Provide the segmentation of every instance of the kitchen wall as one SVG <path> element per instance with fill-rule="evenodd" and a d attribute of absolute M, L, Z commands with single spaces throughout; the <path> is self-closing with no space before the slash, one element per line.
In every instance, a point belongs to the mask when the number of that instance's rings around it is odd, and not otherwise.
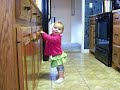
<path fill-rule="evenodd" d="M 75 3 L 74 10 L 74 15 L 71 14 L 71 42 L 76 42 L 82 44 L 83 43 L 82 39 L 82 35 L 83 35 L 81 27 L 82 23 L 82 0 L 75 0 L 75 1 L 74 5 Z M 71 8 L 72 8 L 72 7 L 71 6 Z M 71 13 L 72 13 L 72 12 L 71 11 Z"/>
<path fill-rule="evenodd" d="M 97 14 L 102 12 L 102 1 L 104 0 L 85 0 L 85 26 L 84 39 L 84 48 L 87 49 L 89 48 L 89 19 L 90 15 L 92 15 Z M 89 8 L 89 3 L 92 3 L 93 5 L 93 7 L 91 8 Z"/>
<path fill-rule="evenodd" d="M 51 0 L 51 17 L 55 17 L 56 22 L 62 22 L 64 25 L 64 29 L 65 27 L 64 32 L 62 35 L 63 39 L 62 37 L 62 42 L 71 42 L 71 1 L 68 2 L 68 0 Z"/>
<path fill-rule="evenodd" d="M 82 0 L 51 0 L 51 15 L 52 17 L 56 17 L 56 21 L 60 21 L 63 22 L 63 23 L 65 27 L 64 33 L 62 34 L 63 38 L 62 39 L 62 43 L 71 42 L 76 42 L 82 44 L 80 43 L 85 43 L 82 41 L 82 37 L 81 37 L 83 33 L 82 32 L 81 26 L 82 14 Z M 73 10 L 74 14 L 73 16 L 72 12 Z"/>
<path fill-rule="evenodd" d="M 56 17 L 56 21 L 61 21 L 63 22 L 65 26 L 65 30 L 63 34 L 63 38 L 62 42 L 77 42 L 81 44 L 82 44 L 82 47 L 84 44 L 84 49 L 88 49 L 89 47 L 89 19 L 90 15 L 92 15 L 97 14 L 102 12 L 102 1 L 104 0 L 75 0 L 75 14 L 73 15 L 71 15 L 71 7 L 72 9 L 71 5 L 71 3 L 72 5 L 71 0 L 68 3 L 68 0 L 50 0 L 52 1 L 51 10 L 51 15 L 52 17 Z M 82 2 L 85 2 L 85 12 L 83 12 L 82 7 Z M 93 7 L 91 8 L 89 8 L 89 3 L 93 3 Z M 82 20 L 83 13 L 85 13 L 85 21 Z M 82 29 L 83 22 L 85 23 L 85 27 L 83 28 Z M 82 30 L 85 29 L 84 31 Z M 83 39 L 84 36 L 84 41 Z"/>

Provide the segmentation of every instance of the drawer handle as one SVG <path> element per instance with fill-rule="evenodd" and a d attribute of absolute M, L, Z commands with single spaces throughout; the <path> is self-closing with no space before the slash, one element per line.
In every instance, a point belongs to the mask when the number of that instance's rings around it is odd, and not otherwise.
<path fill-rule="evenodd" d="M 116 52 L 114 55 L 117 56 Z"/>
<path fill-rule="evenodd" d="M 35 12 L 31 13 L 34 15 L 37 15 L 37 13 Z"/>
<path fill-rule="evenodd" d="M 24 10 L 28 10 L 28 12 L 31 8 L 32 7 L 28 6 L 24 5 Z"/>
<path fill-rule="evenodd" d="M 120 19 L 118 18 L 113 18 L 116 19 Z"/>
<path fill-rule="evenodd" d="M 120 36 L 118 34 L 114 34 L 116 36 Z"/>
<path fill-rule="evenodd" d="M 40 15 L 37 15 L 37 17 L 40 17 Z"/>

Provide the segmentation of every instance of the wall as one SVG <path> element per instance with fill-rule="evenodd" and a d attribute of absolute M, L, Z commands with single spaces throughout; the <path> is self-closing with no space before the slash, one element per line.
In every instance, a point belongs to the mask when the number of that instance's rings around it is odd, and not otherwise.
<path fill-rule="evenodd" d="M 64 37 L 62 38 L 62 42 L 71 42 L 71 2 L 69 1 L 68 3 L 68 0 L 51 0 L 51 17 L 56 17 L 56 22 L 58 22 L 58 21 L 63 23 L 64 25 L 64 29 L 65 27 L 64 32 L 62 35 Z"/>
<path fill-rule="evenodd" d="M 50 16 L 54 17 L 55 15 L 57 21 L 61 21 L 64 22 L 65 26 L 65 30 L 63 34 L 63 42 L 77 42 L 82 44 L 82 47 L 84 47 L 84 49 L 88 49 L 89 47 L 89 16 L 95 14 L 101 13 L 102 11 L 102 1 L 104 0 L 75 0 L 75 15 L 71 16 L 71 0 L 68 3 L 68 0 L 51 0 L 52 3 L 50 4 L 52 5 L 51 9 L 51 13 L 52 15 Z M 89 8 L 89 3 L 92 2 L 93 4 L 93 8 Z M 82 4 L 84 4 L 83 2 L 85 2 L 85 6 L 85 10 L 82 9 L 84 9 Z M 85 20 L 82 18 L 84 15 L 83 13 L 85 13 Z M 85 27 L 84 25 L 83 23 L 85 23 Z"/>
<path fill-rule="evenodd" d="M 82 30 L 81 32 L 82 28 L 81 30 L 82 16 L 82 0 L 75 0 L 75 11 L 74 15 L 71 16 L 71 42 L 83 43 L 82 42 Z"/>
<path fill-rule="evenodd" d="M 65 26 L 65 30 L 63 34 L 62 33 L 63 37 L 63 41 L 62 39 L 63 44 L 65 42 L 73 42 L 82 43 L 85 41 L 82 41 L 83 32 L 81 28 L 82 26 L 81 27 L 82 20 L 81 22 L 82 18 L 82 0 L 73 0 L 74 3 L 71 3 L 71 0 L 69 0 L 69 3 L 68 0 L 58 0 L 60 1 L 56 0 L 51 0 L 51 15 L 52 17 L 56 17 L 56 21 L 61 21 L 63 22 Z M 75 12 L 73 16 L 71 13 L 71 9 L 74 9 Z M 48 28 L 51 28 L 51 26 L 49 25 L 50 27 Z M 50 30 L 49 32 L 51 32 Z M 71 7 L 72 6 L 74 7 Z"/>
<path fill-rule="evenodd" d="M 89 16 L 92 15 L 97 14 L 102 12 L 102 1 L 104 0 L 85 0 L 85 26 L 84 39 L 84 48 L 87 49 L 89 48 Z M 89 8 L 89 3 L 93 3 L 93 8 Z"/>

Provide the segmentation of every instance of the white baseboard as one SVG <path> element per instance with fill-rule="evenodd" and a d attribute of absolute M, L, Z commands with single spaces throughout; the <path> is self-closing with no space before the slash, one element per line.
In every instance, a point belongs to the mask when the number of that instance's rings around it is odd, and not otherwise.
<path fill-rule="evenodd" d="M 82 53 L 89 53 L 89 49 L 84 49 L 83 51 L 82 49 Z"/>

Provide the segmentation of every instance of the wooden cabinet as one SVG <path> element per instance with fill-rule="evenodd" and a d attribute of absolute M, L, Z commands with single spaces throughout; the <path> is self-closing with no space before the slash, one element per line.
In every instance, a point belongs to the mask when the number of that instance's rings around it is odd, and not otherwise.
<path fill-rule="evenodd" d="M 27 26 L 28 27 L 17 27 L 17 43 L 18 41 L 17 46 L 18 56 L 18 60 L 19 68 L 18 66 L 19 71 L 20 83 L 20 90 L 34 90 L 36 88 L 37 84 L 39 78 L 38 78 L 40 71 L 40 69 L 39 68 L 41 63 L 39 62 L 43 61 L 41 59 L 43 58 L 40 58 L 40 55 L 42 55 L 42 52 L 39 51 L 41 51 L 39 46 L 41 45 L 38 41 L 41 39 L 35 40 L 32 38 L 32 35 L 37 35 L 35 34 L 37 30 L 34 28 L 35 29 L 33 33 L 32 30 L 32 28 Z"/>
<path fill-rule="evenodd" d="M 0 11 L 1 14 L 0 21 L 0 64 L 1 62 L 0 69 L 0 90 L 36 90 L 39 78 L 41 64 L 43 56 L 42 45 L 42 39 L 37 37 L 36 32 L 42 30 L 42 19 L 41 21 L 42 16 L 41 12 L 39 10 L 32 0 L 2 0 L 2 3 L 0 3 L 1 10 Z M 37 12 L 37 15 L 34 15 L 32 12 L 33 11 Z M 36 37 L 36 39 L 33 39 L 33 37 Z M 34 7 L 34 11 L 33 9 Z"/>
<path fill-rule="evenodd" d="M 113 15 L 113 46 L 112 50 L 113 48 L 112 53 L 112 63 L 116 66 L 120 68 L 120 12 L 114 12 Z"/>
<path fill-rule="evenodd" d="M 89 28 L 89 49 L 90 53 L 94 53 L 95 51 L 95 16 L 91 16 L 90 19 L 89 23 L 90 21 Z"/>
<path fill-rule="evenodd" d="M 14 25 L 15 21 L 14 16 L 15 13 L 14 8 L 15 10 L 14 5 L 14 0 L 1 0 L 0 7 L 1 11 L 0 9 L 0 90 L 19 90 L 19 85 L 18 81 L 19 81 L 18 77 L 17 60 L 16 42 L 16 37 Z"/>

